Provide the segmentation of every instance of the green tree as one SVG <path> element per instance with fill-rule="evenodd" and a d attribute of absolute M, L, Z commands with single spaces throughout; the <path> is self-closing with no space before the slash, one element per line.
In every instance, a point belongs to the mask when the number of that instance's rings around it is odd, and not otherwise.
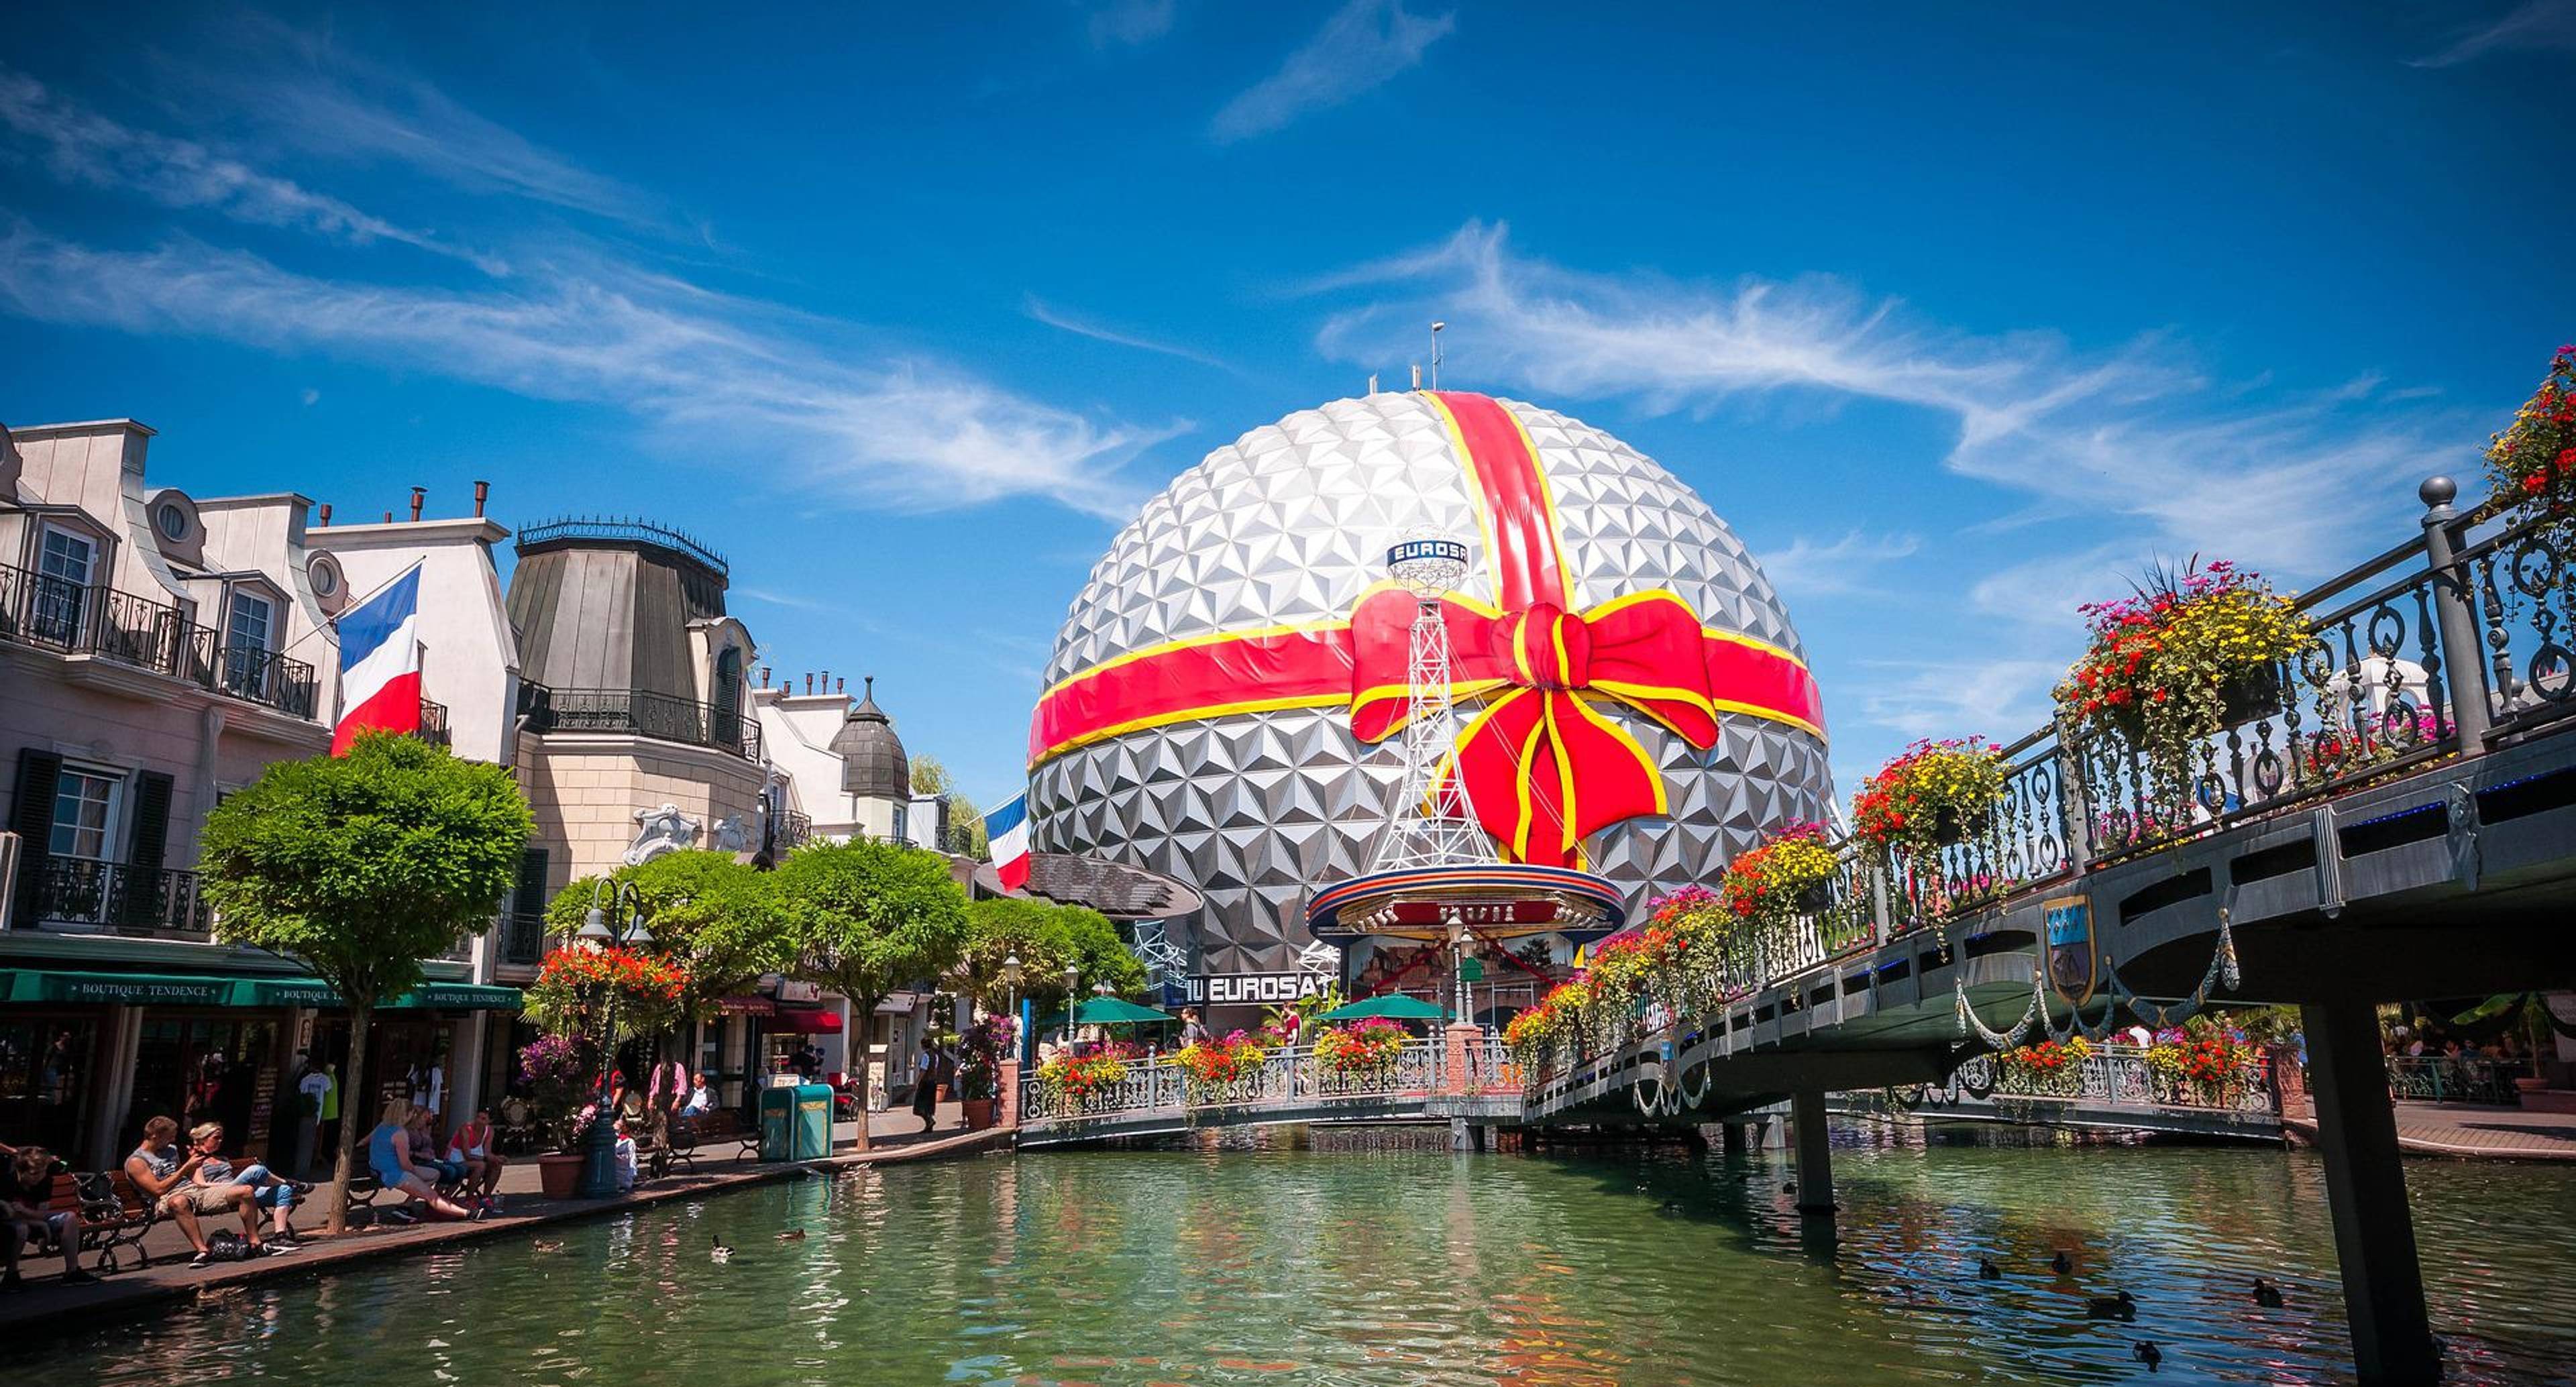
<path fill-rule="evenodd" d="M 343 1231 L 352 1152 L 373 1124 L 364 1067 L 373 1011 L 422 982 L 421 960 L 443 954 L 492 925 L 503 896 L 514 884 L 533 820 L 515 782 L 499 767 L 461 760 L 408 735 L 362 735 L 347 756 L 272 763 L 255 783 L 225 799 L 209 816 L 202 838 L 200 870 L 219 939 L 292 958 L 336 989 L 350 1013 L 350 1056 L 344 1080 L 342 1136 L 328 1204 L 327 1231 Z"/>
<path fill-rule="evenodd" d="M 785 970 L 794 956 L 769 874 L 737 862 L 732 853 L 699 849 L 667 852 L 638 865 L 618 868 L 605 879 L 631 883 L 652 942 L 650 951 L 685 969 L 689 981 L 670 1020 L 675 1023 L 709 1019 L 721 998 L 747 993 L 762 974 Z M 582 877 L 571 882 L 547 904 L 548 931 L 568 937 L 581 927 L 603 877 Z"/>
<path fill-rule="evenodd" d="M 1003 977 L 1005 961 L 1016 954 L 1023 968 L 1017 995 L 1034 1000 L 1041 1008 L 1061 1005 L 1065 995 L 1063 973 L 1068 964 L 1078 967 L 1084 989 L 1105 982 L 1118 995 L 1134 995 L 1145 986 L 1146 972 L 1107 919 L 1090 909 L 1021 898 L 997 898 L 974 901 L 968 907 L 968 931 L 957 969 L 967 993 L 989 1012 L 1008 1008 L 1012 993 Z"/>
<path fill-rule="evenodd" d="M 841 993 L 853 1003 L 862 1039 L 880 1001 L 906 984 L 939 977 L 955 962 L 966 938 L 966 902 L 944 856 L 891 843 L 860 839 L 850 843 L 814 843 L 793 852 L 775 873 L 779 907 L 798 960 L 793 972 Z M 867 1075 L 863 1055 L 851 1063 L 862 1115 L 857 1144 L 867 1150 Z"/>
<path fill-rule="evenodd" d="M 972 800 L 956 787 L 952 776 L 934 756 L 922 755 L 911 759 L 912 788 L 916 795 L 940 795 L 948 805 L 949 823 L 943 849 L 981 860 L 989 851 L 988 835 L 981 813 Z"/>

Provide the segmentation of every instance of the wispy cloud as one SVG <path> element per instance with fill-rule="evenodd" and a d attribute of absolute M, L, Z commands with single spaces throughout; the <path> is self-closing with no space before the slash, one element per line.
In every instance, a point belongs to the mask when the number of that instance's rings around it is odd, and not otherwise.
<path fill-rule="evenodd" d="M 1310 40 L 1289 55 L 1277 72 L 1231 99 L 1214 117 L 1210 134 L 1220 142 L 1230 142 L 1280 130 L 1308 112 L 1338 105 L 1383 84 L 1419 63 L 1426 48 L 1455 30 L 1455 11 L 1428 18 L 1408 12 L 1399 0 L 1348 0 Z"/>
<path fill-rule="evenodd" d="M 841 343 L 810 332 L 811 320 L 773 315 L 664 277 L 593 265 L 585 274 L 539 265 L 506 285 L 475 291 L 326 279 L 293 272 L 254 255 L 181 239 L 144 252 L 95 249 L 14 222 L 0 238 L 0 309 L 45 321 L 220 338 L 282 351 L 314 350 L 428 370 L 534 397 L 602 402 L 633 412 L 674 452 L 771 457 L 801 468 L 809 484 L 850 504 L 903 511 L 953 508 L 1017 496 L 1041 496 L 1104 518 L 1124 519 L 1142 496 L 1118 471 L 1134 454 L 1188 426 L 1144 429 L 1050 406 L 939 362 L 888 355 L 855 365 Z"/>
<path fill-rule="evenodd" d="M 2402 482 L 2457 456 L 2458 421 L 2333 389 L 2302 396 L 2272 392 L 2259 404 L 2214 390 L 2171 343 L 2149 336 L 2108 355 L 2085 357 L 2048 332 L 1976 337 L 1915 319 L 1897 301 L 1868 299 L 1837 279 L 1745 280 L 1722 286 L 1572 271 L 1514 253 L 1502 227 L 1471 223 L 1443 244 L 1320 279 L 1315 290 L 1377 289 L 1378 301 L 1330 316 L 1317 339 L 1327 356 L 1362 363 L 1400 359 L 1427 316 L 1448 318 L 1453 337 L 1477 343 L 1476 366 L 1490 377 L 1556 396 L 1629 398 L 1654 411 L 1709 408 L 1735 398 L 1793 391 L 1822 400 L 1875 399 L 1917 406 L 1954 417 L 1957 439 L 1944 460 L 1951 470 L 2031 497 L 2018 522 L 2079 517 L 2124 522 L 2141 531 L 2138 546 L 2227 553 L 2248 561 L 2309 570 L 2345 557 L 2357 511 L 2349 498 L 2403 498 Z"/>
<path fill-rule="evenodd" d="M 794 610 L 816 613 L 831 613 L 842 610 L 845 604 L 834 604 L 813 598 L 752 587 L 735 586 L 729 589 L 729 595 L 763 604 Z"/>
<path fill-rule="evenodd" d="M 1763 554 L 1759 563 L 1778 592 L 1792 600 L 1851 595 L 1872 590 L 1875 569 L 1918 553 L 1922 546 L 1920 537 L 1910 534 L 1869 535 L 1855 528 L 1831 543 L 1818 543 L 1803 535 L 1794 537 L 1788 546 Z"/>
<path fill-rule="evenodd" d="M 0 67 L 0 127 L 16 138 L 12 143 L 58 180 L 134 195 L 170 208 L 209 211 L 238 222 L 312 232 L 350 244 L 391 241 L 471 262 L 488 273 L 505 274 L 508 267 L 497 258 L 447 243 L 428 232 L 401 226 L 288 179 L 261 171 L 196 141 L 134 128 L 53 93 L 32 77 Z"/>
<path fill-rule="evenodd" d="M 1862 719 L 1910 738 L 1978 734 L 2010 740 L 2029 728 L 2046 722 L 2050 715 L 2048 691 L 2064 670 L 2064 662 L 2046 659 L 1982 658 L 1967 660 L 1924 662 L 1868 661 L 1861 666 L 1871 671 L 1858 711 Z M 1857 786 L 1857 778 L 1843 775 L 1845 785 Z"/>
<path fill-rule="evenodd" d="M 1025 298 L 1024 311 L 1033 320 L 1068 333 L 1103 342 L 1172 357 L 1221 370 L 1232 371 L 1237 369 L 1222 360 L 1190 348 L 1119 330 L 1057 310 L 1032 294 Z"/>
<path fill-rule="evenodd" d="M 2460 64 L 2497 52 L 2576 50 L 2576 0 L 2528 0 L 2492 22 L 2462 35 L 2446 48 L 2413 63 L 2423 67 L 2444 67 Z"/>
<path fill-rule="evenodd" d="M 1096 47 L 1141 45 L 1163 37 L 1173 29 L 1177 16 L 1177 0 L 1109 0 L 1089 7 L 1088 30 L 1091 41 Z"/>
<path fill-rule="evenodd" d="M 253 122 L 281 148 L 336 162 L 400 164 L 466 192 L 508 195 L 672 235 L 703 239 L 703 234 L 656 197 L 583 166 L 488 118 L 411 73 L 353 52 L 324 32 L 303 31 L 269 16 L 245 16 L 233 33 L 256 58 L 241 67 L 195 66 L 174 75 Z"/>

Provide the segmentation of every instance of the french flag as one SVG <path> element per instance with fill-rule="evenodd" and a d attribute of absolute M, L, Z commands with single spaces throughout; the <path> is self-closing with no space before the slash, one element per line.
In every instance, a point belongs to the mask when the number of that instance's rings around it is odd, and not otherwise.
<path fill-rule="evenodd" d="M 1015 891 L 1023 888 L 1029 879 L 1030 861 L 1027 821 L 1026 792 L 987 814 L 985 820 L 992 861 L 998 876 L 1006 889 Z"/>
<path fill-rule="evenodd" d="M 345 756 L 359 733 L 373 730 L 415 734 L 420 730 L 422 691 L 417 600 L 421 565 L 416 564 L 365 602 L 342 616 L 336 624 L 340 640 L 340 688 L 342 713 L 335 727 L 332 756 Z"/>

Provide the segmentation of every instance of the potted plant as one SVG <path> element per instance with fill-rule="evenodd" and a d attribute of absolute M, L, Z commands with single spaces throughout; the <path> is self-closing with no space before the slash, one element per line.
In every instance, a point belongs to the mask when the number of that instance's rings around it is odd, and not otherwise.
<path fill-rule="evenodd" d="M 1244 1080 L 1256 1076 L 1268 1053 L 1259 1042 L 1240 1029 L 1224 1037 L 1186 1045 L 1173 1057 L 1184 1074 L 1187 1100 L 1192 1106 L 1237 1100 L 1237 1086 Z"/>
<path fill-rule="evenodd" d="M 1999 749 L 1975 737 L 1916 742 L 1866 780 L 1853 801 L 1853 835 L 1882 854 L 1896 854 L 1918 863 L 1986 828 L 2005 791 L 2005 775 Z"/>
<path fill-rule="evenodd" d="M 528 1085 L 540 1130 L 553 1138 L 560 1149 L 538 1155 L 542 1189 L 547 1198 L 571 1198 L 584 1158 L 578 1147 L 587 1127 L 585 1116 L 596 1117 L 583 1106 L 584 1097 L 594 1088 L 598 1070 L 590 1049 L 574 1036 L 546 1035 L 521 1048 L 518 1057 L 521 1079 Z"/>
<path fill-rule="evenodd" d="M 1316 1064 L 1327 1077 L 1346 1086 L 1382 1086 L 1393 1081 L 1407 1033 L 1399 1024 L 1384 1018 L 1367 1018 L 1343 1025 L 1318 1027 L 1312 1039 Z"/>
<path fill-rule="evenodd" d="M 1002 1072 L 1015 1052 L 1016 1022 L 1012 1016 L 996 1014 L 988 1016 L 968 1029 L 960 1041 L 957 1086 L 966 1128 L 971 1131 L 994 1126 Z"/>
<path fill-rule="evenodd" d="M 1060 1052 L 1040 1065 L 1037 1076 L 1052 1087 L 1055 1108 L 1062 1115 L 1076 1114 L 1089 1101 L 1124 1081 L 1127 1075 L 1125 1056 L 1105 1048 L 1088 1054 Z"/>
<path fill-rule="evenodd" d="M 2563 521 L 2576 512 L 2576 345 L 2560 346 L 2543 381 L 2505 430 L 2492 436 L 2485 456 L 2494 491 L 2488 507 L 2513 510 L 2525 519 L 2553 518 Z"/>
<path fill-rule="evenodd" d="M 2086 651 L 2053 690 L 2061 727 L 2080 736 L 2115 741 L 2144 758 L 2159 796 L 2167 805 L 2185 803 L 2198 783 L 2195 761 L 2204 739 L 2281 707 L 2283 667 L 2313 644 L 2314 638 L 2290 601 L 2275 595 L 2260 575 L 2222 560 L 2201 568 L 2196 558 L 2180 572 L 2158 571 L 2133 588 L 2132 598 L 2081 607 L 2091 637 Z"/>

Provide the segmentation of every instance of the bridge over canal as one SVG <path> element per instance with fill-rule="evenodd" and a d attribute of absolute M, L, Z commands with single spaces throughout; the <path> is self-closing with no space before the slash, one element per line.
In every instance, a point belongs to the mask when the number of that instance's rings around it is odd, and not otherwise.
<path fill-rule="evenodd" d="M 1441 1118 L 1468 1124 L 1704 1124 L 1785 1102 L 1795 1115 L 1801 1208 L 1820 1220 L 1833 1216 L 1826 1094 L 1946 1083 L 1966 1062 L 2054 1030 L 2175 1022 L 2206 1004 L 2295 1003 L 2299 1008 L 2357 1366 L 2365 1383 L 2424 1383 L 2438 1377 L 2374 1010 L 2379 1002 L 2576 984 L 2576 539 L 2554 528 L 2455 512 L 2448 480 L 2426 482 L 2420 533 L 2300 597 L 2316 643 L 2278 676 L 2281 696 L 2197 746 L 2197 783 L 2175 794 L 2135 752 L 2042 728 L 2007 746 L 2007 797 L 1988 825 L 1932 862 L 1876 864 L 1847 842 L 1830 902 L 1790 934 L 1730 958 L 1708 1004 L 1681 1015 L 1651 1009 L 1628 1031 L 1524 1076 L 1481 1041 L 1417 1042 L 1384 1078 L 1324 1075 L 1310 1054 L 1277 1053 L 1228 1092 L 1195 1091 L 1169 1063 L 1138 1065 L 1105 1090 L 1073 1095 L 1038 1085 L 1026 1094 L 1020 1144 L 1033 1147 L 1218 1125 Z"/>

